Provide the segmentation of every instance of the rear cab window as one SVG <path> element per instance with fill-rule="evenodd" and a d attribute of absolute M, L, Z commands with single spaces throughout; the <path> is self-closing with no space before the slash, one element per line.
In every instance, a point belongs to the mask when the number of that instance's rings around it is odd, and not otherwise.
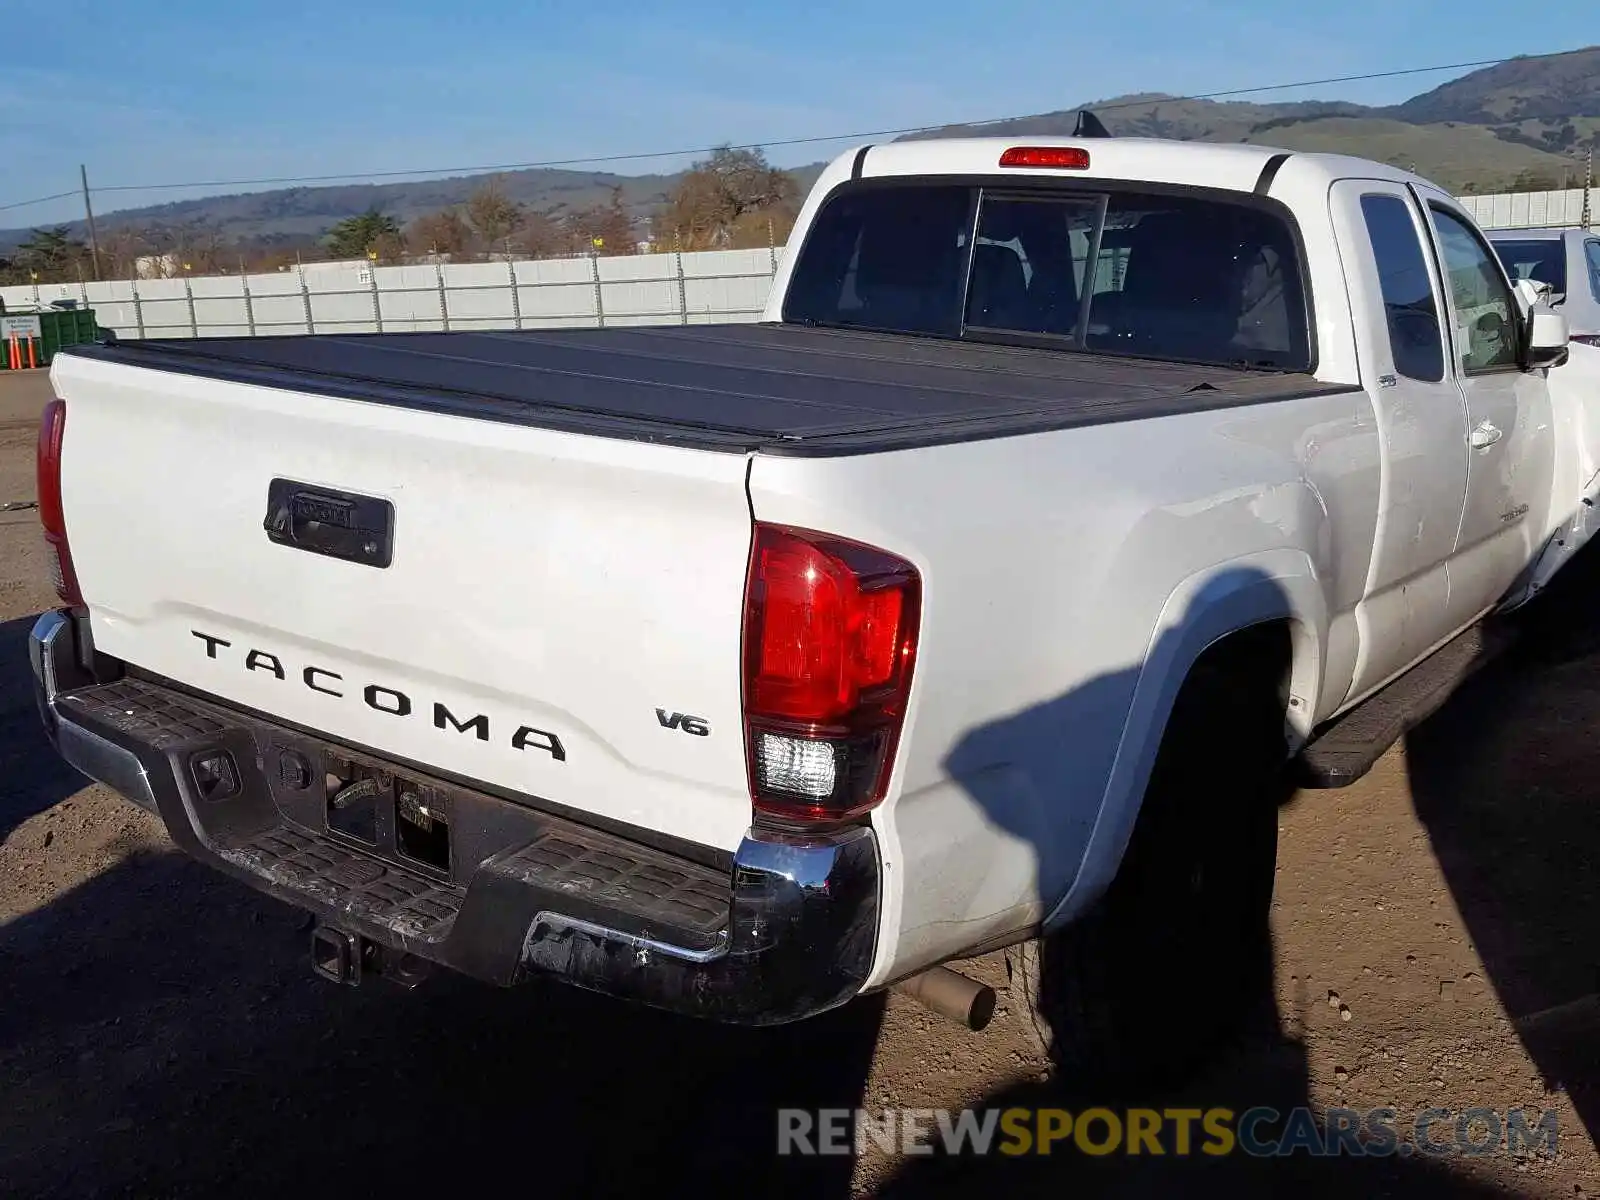
<path fill-rule="evenodd" d="M 783 306 L 785 322 L 1048 346 L 1066 350 L 1289 371 L 1311 371 L 1312 355 L 1302 259 L 1288 219 L 1266 203 L 1085 185 L 1038 187 L 876 182 L 848 187 L 825 202 L 800 250 Z"/>

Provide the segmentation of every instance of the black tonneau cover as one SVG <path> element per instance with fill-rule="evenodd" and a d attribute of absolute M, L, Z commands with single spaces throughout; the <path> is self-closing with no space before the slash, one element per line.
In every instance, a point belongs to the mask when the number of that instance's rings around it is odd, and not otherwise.
<path fill-rule="evenodd" d="M 519 331 L 369 334 L 110 342 L 62 351 L 148 368 L 563 430 L 735 452 L 835 455 L 884 451 L 1288 399 L 1349 389 L 1319 382 L 1309 375 L 1262 372 L 868 332 L 782 325 L 740 325 Z"/>

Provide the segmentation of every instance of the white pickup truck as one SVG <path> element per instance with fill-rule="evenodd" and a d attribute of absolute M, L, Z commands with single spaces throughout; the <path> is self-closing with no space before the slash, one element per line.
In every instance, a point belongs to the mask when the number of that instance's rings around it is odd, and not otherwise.
<path fill-rule="evenodd" d="M 430 962 L 506 986 L 539 975 L 689 1014 L 742 1024 L 789 1022 L 898 983 L 979 1024 L 984 998 L 942 964 L 1008 947 L 1017 991 L 1063 1066 L 1127 1071 L 1208 1041 L 1236 1011 L 1267 922 L 1283 770 L 1314 786 L 1348 784 L 1434 705 L 1494 640 L 1492 615 L 1527 601 L 1588 535 L 1600 453 L 1598 401 L 1556 381 L 1573 371 L 1564 320 L 1516 288 L 1462 207 L 1427 181 L 1366 160 L 1250 147 L 1092 138 L 868 145 L 835 161 L 808 197 L 760 324 L 117 342 L 76 347 L 58 357 L 40 439 L 40 508 L 64 607 L 40 618 L 31 644 L 44 721 L 67 761 L 160 815 L 178 846 L 229 875 L 317 914 L 313 965 L 334 979 L 416 978 Z"/>

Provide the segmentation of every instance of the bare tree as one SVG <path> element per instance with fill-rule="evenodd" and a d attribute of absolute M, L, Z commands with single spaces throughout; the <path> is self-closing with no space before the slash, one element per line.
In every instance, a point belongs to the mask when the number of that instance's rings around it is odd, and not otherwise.
<path fill-rule="evenodd" d="M 146 247 L 141 256 L 170 257 L 174 274 L 222 274 L 236 265 L 236 250 L 234 244 L 225 239 L 218 228 L 205 220 L 197 219 L 155 226 L 137 235 Z"/>
<path fill-rule="evenodd" d="M 101 262 L 107 278 L 116 279 L 133 278 L 137 273 L 138 260 L 153 254 L 153 246 L 148 232 L 135 226 L 117 225 L 100 231 L 99 238 Z"/>
<path fill-rule="evenodd" d="M 525 213 L 525 222 L 516 237 L 516 242 L 522 253 L 536 258 L 569 254 L 575 251 L 575 238 L 562 224 L 545 213 L 530 211 Z"/>
<path fill-rule="evenodd" d="M 787 239 L 793 228 L 797 215 L 794 208 L 785 205 L 768 209 L 754 209 L 741 214 L 729 228 L 728 247 L 738 249 L 782 245 Z"/>
<path fill-rule="evenodd" d="M 406 241 L 412 252 L 422 254 L 460 256 L 469 252 L 474 236 L 473 230 L 458 212 L 451 208 L 422 216 L 410 223 L 405 232 Z"/>
<path fill-rule="evenodd" d="M 523 205 L 511 199 L 500 177 L 494 176 L 478 187 L 469 197 L 466 203 L 466 217 L 487 249 L 503 248 L 510 237 L 521 229 L 527 221 L 527 214 Z"/>
<path fill-rule="evenodd" d="M 284 239 L 265 245 L 257 245 L 245 251 L 246 269 L 253 272 L 273 272 L 286 270 L 301 262 L 318 261 L 324 257 L 324 247 L 312 240 Z"/>
<path fill-rule="evenodd" d="M 632 220 L 625 206 L 621 187 L 614 187 L 607 203 L 595 205 L 572 214 L 567 223 L 584 253 L 592 252 L 605 255 L 634 254 L 638 248 Z"/>
<path fill-rule="evenodd" d="M 682 178 L 664 209 L 653 221 L 655 240 L 665 243 L 675 241 L 687 250 L 741 245 L 766 244 L 769 220 L 786 234 L 798 209 L 798 190 L 792 177 L 769 164 L 761 150 L 723 147 L 697 163 Z"/>

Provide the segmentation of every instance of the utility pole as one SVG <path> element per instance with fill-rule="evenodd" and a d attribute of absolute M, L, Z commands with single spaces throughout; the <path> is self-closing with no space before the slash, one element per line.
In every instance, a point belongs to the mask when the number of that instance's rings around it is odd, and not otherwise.
<path fill-rule="evenodd" d="M 92 271 L 95 281 L 100 281 L 100 265 L 97 235 L 86 172 L 86 166 L 80 163 L 80 174 L 88 231 L 91 245 Z"/>
<path fill-rule="evenodd" d="M 1593 184 L 1593 171 L 1594 147 L 1592 142 L 1587 152 L 1580 226 L 1587 231 L 1592 225 L 1592 208 L 1591 204 Z"/>

